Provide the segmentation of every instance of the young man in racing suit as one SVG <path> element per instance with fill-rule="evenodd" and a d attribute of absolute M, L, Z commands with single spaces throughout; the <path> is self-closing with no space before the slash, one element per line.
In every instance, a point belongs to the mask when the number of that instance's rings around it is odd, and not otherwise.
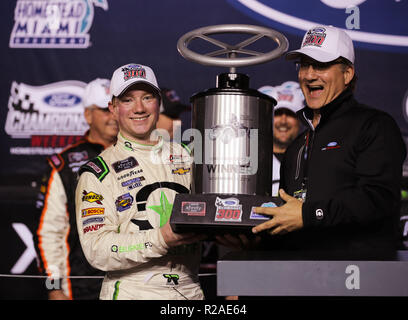
<path fill-rule="evenodd" d="M 198 278 L 198 269 L 201 255 L 198 241 L 204 237 L 192 234 L 174 234 L 169 224 L 169 220 L 175 195 L 179 193 L 188 193 L 190 186 L 190 157 L 186 150 L 178 144 L 168 142 L 163 139 L 153 140 L 151 134 L 156 127 L 159 112 L 160 92 L 154 73 L 149 67 L 136 64 L 127 64 L 117 69 L 112 76 L 111 85 L 112 100 L 108 106 L 118 121 L 119 131 L 117 143 L 104 151 L 96 158 L 81 167 L 79 183 L 76 192 L 77 224 L 80 241 L 86 257 L 91 265 L 106 272 L 99 299 L 204 299 Z"/>
<path fill-rule="evenodd" d="M 64 149 L 61 153 L 53 155 L 47 159 L 49 166 L 41 182 L 41 190 L 37 203 L 37 207 L 41 212 L 38 230 L 34 238 L 39 258 L 41 272 L 54 279 L 48 288 L 48 296 L 50 300 L 73 299 L 81 299 L 92 300 L 98 298 L 104 273 L 91 267 L 85 258 L 80 245 L 77 232 L 75 210 L 75 189 L 77 181 L 79 167 L 99 154 L 105 148 L 115 142 L 118 130 L 117 124 L 108 108 L 110 80 L 98 78 L 92 81 L 86 86 L 83 97 L 84 115 L 90 129 L 80 140 Z M 91 277 L 89 278 L 70 278 L 75 276 Z"/>

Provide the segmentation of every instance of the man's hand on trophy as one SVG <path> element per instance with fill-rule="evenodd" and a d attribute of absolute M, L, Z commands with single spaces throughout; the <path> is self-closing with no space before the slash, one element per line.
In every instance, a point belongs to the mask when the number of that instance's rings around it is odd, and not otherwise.
<path fill-rule="evenodd" d="M 303 228 L 302 209 L 303 201 L 300 200 L 289 195 L 281 188 L 279 191 L 280 196 L 286 203 L 279 207 L 257 207 L 253 210 L 257 213 L 271 216 L 271 219 L 253 228 L 252 227 L 252 232 L 256 234 L 264 230 L 269 230 L 270 235 L 282 234 L 294 231 Z"/>
<path fill-rule="evenodd" d="M 245 250 L 254 249 L 259 245 L 261 238 L 257 236 L 255 237 L 249 237 L 244 234 L 233 235 L 229 234 L 224 234 L 226 235 L 216 235 L 215 238 L 217 243 L 226 247 L 239 250 Z"/>
<path fill-rule="evenodd" d="M 168 221 L 164 226 L 160 228 L 161 233 L 164 239 L 164 240 L 169 247 L 176 247 L 176 246 L 188 244 L 196 242 L 203 240 L 207 238 L 207 235 L 203 234 L 189 233 L 177 234 L 179 233 L 174 233 Z"/>

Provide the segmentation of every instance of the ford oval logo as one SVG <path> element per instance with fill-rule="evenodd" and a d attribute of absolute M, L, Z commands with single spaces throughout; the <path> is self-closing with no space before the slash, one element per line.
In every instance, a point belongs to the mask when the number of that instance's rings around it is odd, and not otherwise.
<path fill-rule="evenodd" d="M 229 3 L 244 13 L 277 30 L 303 36 L 305 31 L 319 25 L 332 25 L 345 30 L 353 40 L 356 46 L 372 49 L 378 46 L 382 49 L 407 52 L 408 48 L 408 30 L 407 23 L 408 1 L 341 0 L 318 0 L 298 1 L 276 0 L 228 0 Z M 357 17 L 361 21 L 356 28 L 348 26 L 348 21 Z M 358 15 L 350 17 L 353 13 Z"/>
<path fill-rule="evenodd" d="M 327 30 L 324 28 L 315 28 L 312 30 L 316 33 L 323 33 Z"/>
<path fill-rule="evenodd" d="M 53 107 L 72 107 L 79 104 L 81 102 L 81 98 L 79 96 L 69 93 L 54 93 L 49 95 L 44 98 L 44 102 L 49 105 Z"/>

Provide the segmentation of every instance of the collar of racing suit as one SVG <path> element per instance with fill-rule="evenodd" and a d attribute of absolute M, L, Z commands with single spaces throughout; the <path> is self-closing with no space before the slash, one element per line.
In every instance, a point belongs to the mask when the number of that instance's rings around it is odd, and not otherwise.
<path fill-rule="evenodd" d="M 353 94 L 351 88 L 346 88 L 341 94 L 332 101 L 320 109 L 321 119 L 320 117 L 319 127 L 324 123 L 330 118 L 345 111 L 347 109 L 346 105 L 353 105 L 345 103 L 353 99 Z M 298 117 L 304 122 L 304 124 L 313 129 L 311 122 L 313 118 L 313 110 L 307 106 L 297 112 Z"/>
<path fill-rule="evenodd" d="M 125 149 L 129 151 L 141 151 L 143 150 L 151 152 L 152 151 L 156 153 L 160 152 L 162 149 L 164 144 L 164 140 L 161 135 L 158 138 L 158 142 L 154 145 L 148 145 L 142 144 L 138 142 L 133 141 L 126 138 L 119 131 L 118 135 L 117 144 Z"/>

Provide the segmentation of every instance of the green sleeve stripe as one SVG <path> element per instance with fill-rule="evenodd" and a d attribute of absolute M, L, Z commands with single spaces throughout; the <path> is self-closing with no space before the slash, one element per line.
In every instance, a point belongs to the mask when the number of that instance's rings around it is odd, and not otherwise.
<path fill-rule="evenodd" d="M 109 173 L 109 169 L 106 165 L 106 164 L 102 158 L 103 157 L 97 156 L 97 158 L 103 166 L 104 170 L 104 171 L 100 176 L 100 177 L 98 178 L 101 182 L 105 176 Z"/>
<path fill-rule="evenodd" d="M 186 149 L 189 154 L 191 155 L 192 151 L 191 153 L 191 149 L 186 145 L 187 144 L 181 143 L 181 146 L 185 149 Z"/>
<path fill-rule="evenodd" d="M 109 168 L 101 156 L 97 156 L 97 157 L 92 159 L 80 167 L 78 174 L 80 176 L 83 172 L 87 171 L 92 173 L 97 177 L 100 182 L 102 182 L 102 181 L 110 171 Z"/>

